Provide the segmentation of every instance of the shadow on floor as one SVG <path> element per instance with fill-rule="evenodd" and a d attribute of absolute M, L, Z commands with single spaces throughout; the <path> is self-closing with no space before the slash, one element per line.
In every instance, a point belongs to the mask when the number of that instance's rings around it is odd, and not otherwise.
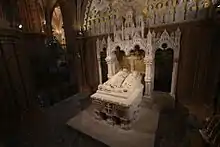
<path fill-rule="evenodd" d="M 155 143 L 155 147 L 204 147 L 205 145 L 200 135 L 198 130 L 201 126 L 196 117 L 190 114 L 189 115 L 188 109 L 180 104 L 177 104 L 176 107 L 177 108 L 166 110 L 161 111 L 159 121 L 158 128 L 156 134 Z"/>
<path fill-rule="evenodd" d="M 89 137 L 69 128 L 66 124 L 66 122 L 88 106 L 91 103 L 88 99 L 89 95 L 85 94 L 78 94 L 71 97 L 52 107 L 41 110 L 37 110 L 33 112 L 26 116 L 24 120 L 20 131 L 17 136 L 8 141 L 7 147 L 106 147 L 101 143 L 96 141 Z"/>

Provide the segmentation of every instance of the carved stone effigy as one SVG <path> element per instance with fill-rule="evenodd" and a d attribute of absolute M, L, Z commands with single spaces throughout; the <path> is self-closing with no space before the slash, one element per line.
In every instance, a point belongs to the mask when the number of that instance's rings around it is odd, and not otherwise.
<path fill-rule="evenodd" d="M 113 125 L 117 125 L 121 127 L 123 129 L 130 129 L 132 125 L 138 117 L 139 109 L 143 94 L 143 90 L 144 86 L 141 83 L 142 76 L 137 72 L 136 71 L 132 72 L 131 73 L 124 69 L 124 70 L 120 71 L 105 83 L 98 86 L 98 90 L 91 97 L 94 108 L 94 114 L 96 119 L 105 121 L 109 124 Z"/>

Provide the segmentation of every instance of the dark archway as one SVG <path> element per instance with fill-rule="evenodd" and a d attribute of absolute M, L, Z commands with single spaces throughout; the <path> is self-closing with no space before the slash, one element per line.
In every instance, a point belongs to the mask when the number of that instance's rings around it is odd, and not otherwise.
<path fill-rule="evenodd" d="M 119 46 L 117 46 L 116 49 L 115 54 L 117 58 L 118 61 L 121 62 L 122 62 L 124 55 L 125 57 L 125 52 L 121 50 Z"/>
<path fill-rule="evenodd" d="M 126 64 L 124 59 L 125 57 L 126 56 L 124 51 L 119 48 L 121 47 L 117 46 L 115 52 L 114 52 L 116 56 L 119 66 L 119 68 L 128 68 Z"/>
<path fill-rule="evenodd" d="M 135 45 L 134 50 L 135 55 L 139 57 L 140 59 L 144 59 L 145 55 L 145 51 L 142 49 L 141 49 L 139 45 Z"/>
<path fill-rule="evenodd" d="M 158 49 L 155 54 L 155 69 L 154 86 L 154 90 L 157 91 L 167 92 L 171 92 L 172 75 L 173 67 L 173 50 L 171 49 L 161 50 L 163 49 Z"/>
<path fill-rule="evenodd" d="M 106 60 L 105 60 L 107 56 L 106 48 L 103 48 L 103 51 L 100 52 L 101 65 L 102 79 L 102 83 L 106 82 L 108 79 L 107 75 L 108 73 L 108 69 Z"/>

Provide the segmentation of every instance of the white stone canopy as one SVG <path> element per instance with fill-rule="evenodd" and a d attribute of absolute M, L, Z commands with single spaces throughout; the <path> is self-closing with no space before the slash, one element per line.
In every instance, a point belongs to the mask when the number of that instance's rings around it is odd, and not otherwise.
<path fill-rule="evenodd" d="M 119 68 L 117 63 L 118 63 L 114 50 L 118 47 L 120 47 L 120 50 L 124 51 L 127 56 L 130 52 L 133 48 L 134 50 L 135 45 L 139 45 L 141 49 L 145 51 L 145 56 L 144 61 L 146 66 L 145 69 L 145 91 L 147 96 L 150 96 L 154 86 L 155 63 L 155 54 L 156 50 L 160 48 L 164 50 L 168 49 L 172 49 L 174 53 L 173 62 L 172 82 L 171 86 L 171 90 L 170 94 L 174 97 L 175 97 L 177 75 L 180 46 L 181 32 L 179 28 L 174 32 L 168 33 L 165 29 L 163 32 L 159 32 L 156 34 L 155 32 L 151 32 L 149 31 L 146 38 L 144 36 L 138 35 L 134 35 L 139 33 L 141 34 L 145 34 L 141 32 L 143 31 L 143 30 L 139 32 L 140 29 L 135 28 L 130 28 L 133 32 L 133 35 L 124 33 L 126 31 L 114 31 L 114 36 L 112 39 L 109 35 L 106 42 L 104 37 L 102 40 L 97 39 L 96 43 L 97 49 L 97 55 L 99 70 L 99 80 L 101 85 L 102 83 L 102 75 L 101 68 L 100 52 L 102 51 L 103 47 L 107 48 L 107 55 L 106 59 L 108 67 L 108 78 L 110 78 L 115 75 L 118 71 Z M 125 36 L 127 35 L 131 35 L 131 38 L 126 38 Z M 167 48 L 162 48 L 163 44 L 166 44 Z M 124 28 L 126 29 L 124 30 L 129 29 L 129 28 Z M 132 66 L 131 69 L 133 69 Z M 119 36 L 121 37 L 116 37 Z"/>

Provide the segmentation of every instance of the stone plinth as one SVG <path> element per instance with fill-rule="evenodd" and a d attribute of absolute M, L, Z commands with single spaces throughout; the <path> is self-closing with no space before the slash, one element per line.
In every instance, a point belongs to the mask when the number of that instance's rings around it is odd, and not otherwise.
<path fill-rule="evenodd" d="M 126 130 L 120 129 L 117 125 L 113 126 L 107 124 L 102 121 L 97 121 L 92 115 L 93 111 L 92 113 L 93 108 L 89 107 L 67 122 L 67 125 L 74 129 L 75 129 L 111 147 L 154 147 L 154 144 L 155 134 L 158 124 L 159 113 L 155 110 L 152 110 L 147 108 L 141 107 L 140 112 L 140 117 L 133 126 L 131 130 Z"/>

